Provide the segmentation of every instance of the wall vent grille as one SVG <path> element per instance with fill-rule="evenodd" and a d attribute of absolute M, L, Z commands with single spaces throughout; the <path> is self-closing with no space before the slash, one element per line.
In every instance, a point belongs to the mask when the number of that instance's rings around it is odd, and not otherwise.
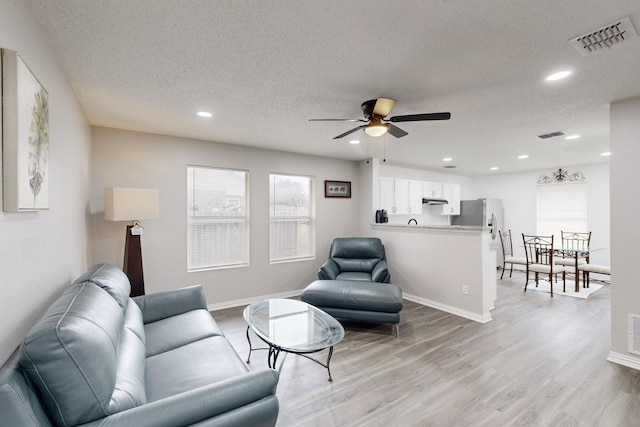
<path fill-rule="evenodd" d="M 555 131 L 557 132 L 553 132 L 545 134 L 537 135 L 539 139 L 546 139 L 565 135 L 565 133 L 561 131 Z"/>
<path fill-rule="evenodd" d="M 629 337 L 628 342 L 629 348 L 629 352 L 633 354 L 640 355 L 640 315 L 629 314 Z"/>
<path fill-rule="evenodd" d="M 638 36 L 635 28 L 629 18 L 625 17 L 587 34 L 582 35 L 570 40 L 569 43 L 583 56 L 601 51 L 605 48 L 609 49 L 614 45 Z"/>

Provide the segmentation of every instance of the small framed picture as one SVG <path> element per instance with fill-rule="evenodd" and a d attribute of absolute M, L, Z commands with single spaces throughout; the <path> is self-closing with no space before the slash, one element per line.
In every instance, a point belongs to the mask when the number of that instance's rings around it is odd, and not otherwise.
<path fill-rule="evenodd" d="M 351 181 L 333 181 L 325 180 L 325 198 L 351 198 Z"/>

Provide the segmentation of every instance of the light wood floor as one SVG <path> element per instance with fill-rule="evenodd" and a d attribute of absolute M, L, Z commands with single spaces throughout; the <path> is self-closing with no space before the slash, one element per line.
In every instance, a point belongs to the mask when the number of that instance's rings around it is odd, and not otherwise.
<path fill-rule="evenodd" d="M 586 300 L 557 295 L 552 298 L 547 294 L 529 290 L 523 294 L 524 273 L 514 271 L 512 280 L 498 280 L 498 300 L 492 314 L 494 320 L 484 325 L 407 301 L 402 312 L 400 340 L 391 335 L 391 326 L 345 323 L 345 339 L 335 348 L 331 365 L 334 381 L 328 383 L 326 369 L 301 357 L 289 355 L 282 370 L 277 393 L 280 404 L 279 426 L 610 426 L 615 427 L 640 426 L 640 372 L 605 361 L 610 348 L 610 285 L 606 285 Z M 212 312 L 214 317 L 241 357 L 246 357 L 248 349 L 241 307 Z M 266 369 L 266 351 L 252 354 L 251 369 Z"/>

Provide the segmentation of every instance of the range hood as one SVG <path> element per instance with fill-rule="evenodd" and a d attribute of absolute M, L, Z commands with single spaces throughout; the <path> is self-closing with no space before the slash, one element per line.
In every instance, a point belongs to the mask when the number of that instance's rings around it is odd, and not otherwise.
<path fill-rule="evenodd" d="M 432 205 L 441 205 L 448 204 L 448 202 L 446 199 L 438 198 L 423 198 L 422 201 L 423 204 Z"/>

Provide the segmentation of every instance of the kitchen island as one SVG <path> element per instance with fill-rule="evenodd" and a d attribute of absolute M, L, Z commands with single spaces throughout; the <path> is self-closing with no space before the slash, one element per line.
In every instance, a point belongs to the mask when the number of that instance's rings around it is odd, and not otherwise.
<path fill-rule="evenodd" d="M 370 231 L 372 236 L 380 238 L 384 245 L 393 283 L 401 288 L 406 299 L 482 323 L 489 322 L 497 295 L 496 255 L 495 250 L 491 247 L 492 239 L 489 227 L 474 226 L 440 225 L 370 224 Z"/>

